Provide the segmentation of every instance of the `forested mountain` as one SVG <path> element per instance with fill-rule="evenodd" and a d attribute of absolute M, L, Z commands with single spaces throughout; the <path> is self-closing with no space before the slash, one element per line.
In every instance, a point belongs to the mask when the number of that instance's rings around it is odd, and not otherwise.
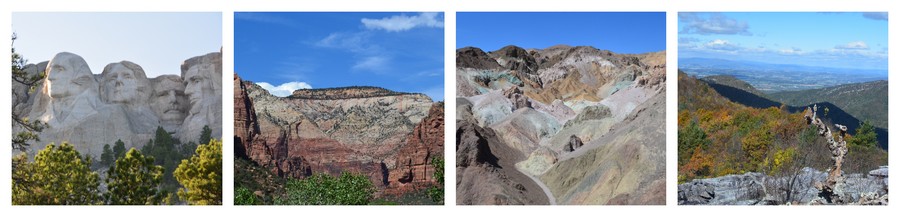
<path fill-rule="evenodd" d="M 839 123 L 848 127 L 849 132 L 854 132 L 865 120 L 873 125 L 878 136 L 877 140 L 879 147 L 888 150 L 888 142 L 887 119 L 888 115 L 887 104 L 887 81 L 880 81 L 857 83 L 810 90 L 781 92 L 766 95 L 748 83 L 729 75 L 716 75 L 701 78 L 700 80 L 706 83 L 722 96 L 733 102 L 755 108 L 781 107 L 783 105 L 786 110 L 793 113 L 801 112 L 805 109 L 814 105 L 826 108 L 818 111 L 820 117 L 834 123 Z"/>

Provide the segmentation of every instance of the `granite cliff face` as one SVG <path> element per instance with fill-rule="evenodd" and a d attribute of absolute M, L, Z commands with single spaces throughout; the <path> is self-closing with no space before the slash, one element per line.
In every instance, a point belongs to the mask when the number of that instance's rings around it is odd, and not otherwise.
<path fill-rule="evenodd" d="M 342 172 L 352 172 L 369 176 L 373 183 L 388 194 L 405 193 L 435 182 L 431 178 L 433 170 L 428 164 L 432 158 L 443 154 L 443 114 L 442 103 L 432 103 L 431 99 L 421 94 L 401 93 L 374 87 L 356 87 L 302 90 L 297 90 L 289 97 L 276 97 L 249 81 L 243 81 L 235 74 L 235 132 L 236 156 L 249 159 L 281 176 L 301 178 L 317 173 L 338 175 Z"/>
<path fill-rule="evenodd" d="M 13 114 L 45 123 L 49 126 L 39 133 L 40 144 L 30 146 L 26 152 L 32 153 L 50 143 L 70 142 L 81 153 L 99 157 L 104 144 L 113 144 L 120 139 L 129 147 L 140 148 L 150 140 L 159 126 L 170 132 L 183 143 L 196 142 L 204 126 L 208 126 L 212 131 L 212 138 L 221 138 L 221 52 L 215 52 L 185 60 L 181 66 L 181 75 L 164 75 L 149 79 L 140 65 L 129 61 L 122 61 L 108 64 L 100 74 L 93 74 L 84 58 L 72 53 L 62 52 L 57 54 L 49 61 L 26 66 L 25 70 L 30 74 L 46 73 L 45 78 L 36 84 L 34 92 L 29 92 L 26 86 L 13 84 Z M 14 133 L 23 129 L 13 129 Z"/>
<path fill-rule="evenodd" d="M 561 45 L 542 49 L 526 49 L 514 46 L 508 46 L 488 53 L 472 46 L 457 50 L 457 204 L 665 204 L 665 51 L 645 54 L 620 54 L 585 46 L 570 46 Z"/>

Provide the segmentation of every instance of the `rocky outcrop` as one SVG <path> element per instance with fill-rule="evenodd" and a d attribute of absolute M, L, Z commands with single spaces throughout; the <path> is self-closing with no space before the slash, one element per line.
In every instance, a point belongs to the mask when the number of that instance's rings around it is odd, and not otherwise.
<path fill-rule="evenodd" d="M 513 205 L 536 204 L 549 204 L 548 198 L 541 192 L 541 188 L 526 175 L 516 170 L 514 164 L 525 157 L 505 146 L 494 131 L 489 128 L 483 128 L 464 120 L 457 120 L 457 162 L 456 169 L 457 179 L 456 190 L 457 194 L 456 203 L 462 205 Z"/>
<path fill-rule="evenodd" d="M 356 86 L 352 87 L 331 88 L 313 89 L 299 89 L 294 91 L 288 98 L 301 99 L 334 100 L 342 99 L 363 98 L 379 97 L 392 96 L 409 95 L 412 93 L 405 93 L 393 91 L 384 88 L 365 86 Z M 424 94 L 416 94 L 419 95 L 424 96 Z"/>
<path fill-rule="evenodd" d="M 521 108 L 532 108 L 531 102 L 529 100 L 523 93 L 519 88 L 514 86 L 514 87 L 508 89 L 503 92 L 503 95 L 507 97 L 513 104 L 513 110 L 515 110 Z"/>
<path fill-rule="evenodd" d="M 257 152 L 254 150 L 249 150 L 254 140 L 260 134 L 256 113 L 253 109 L 253 103 L 247 94 L 245 86 L 242 79 L 236 74 L 233 74 L 233 98 L 234 105 L 233 109 L 234 115 L 234 142 L 235 148 L 234 152 L 235 156 L 247 159 L 250 159 L 250 153 Z"/>
<path fill-rule="evenodd" d="M 824 181 L 820 180 L 815 183 L 815 187 L 818 191 L 818 198 L 807 203 L 816 205 L 825 204 L 850 204 L 883 205 L 887 205 L 887 182 L 880 179 L 887 180 L 887 168 L 885 167 L 875 170 L 869 172 L 868 179 L 860 179 L 864 175 L 857 174 L 846 176 L 843 173 L 842 167 L 846 156 L 848 152 L 847 142 L 843 139 L 847 134 L 847 127 L 839 124 L 835 124 L 838 134 L 833 136 L 831 128 L 826 125 L 816 114 L 818 106 L 814 105 L 805 111 L 804 116 L 808 125 L 816 126 L 818 134 L 826 139 L 829 150 L 831 154 L 832 165 L 827 170 L 827 176 Z M 867 188 L 860 188 L 859 185 L 865 186 Z M 877 186 L 885 186 L 882 188 Z"/>
<path fill-rule="evenodd" d="M 33 94 L 20 94 L 25 86 L 13 85 L 15 112 L 32 120 L 37 120 L 49 125 L 39 135 L 42 144 L 67 142 L 73 145 L 81 153 L 98 157 L 101 153 L 104 144 L 113 144 L 118 140 L 124 141 L 127 147 L 139 148 L 150 140 L 158 127 L 162 127 L 184 143 L 197 141 L 204 126 L 210 127 L 213 138 L 221 138 L 221 52 L 216 52 L 186 60 L 181 75 L 163 75 L 156 78 L 148 78 L 141 66 L 128 60 L 108 64 L 99 75 L 92 72 L 84 58 L 72 53 L 63 52 L 56 54 L 49 62 L 26 66 L 28 74 L 46 73 L 45 78 L 38 83 Z M 44 145 L 37 145 L 26 151 L 32 153 Z M 12 129 L 17 132 L 23 129 Z"/>
<path fill-rule="evenodd" d="M 541 87 L 543 85 L 537 72 L 538 68 L 538 65 L 534 58 L 534 52 L 530 52 L 520 47 L 510 45 L 489 53 L 489 55 L 497 61 L 503 69 L 511 71 L 513 75 L 517 77 L 527 85 L 533 87 Z"/>
<path fill-rule="evenodd" d="M 457 49 L 456 59 L 456 63 L 457 67 L 465 68 L 484 69 L 496 69 L 500 68 L 500 65 L 486 53 L 482 50 L 478 48 L 472 47 L 466 47 Z"/>
<path fill-rule="evenodd" d="M 438 184 L 438 180 L 435 180 L 433 176 L 435 169 L 432 164 L 432 160 L 439 158 L 443 158 L 444 140 L 444 103 L 440 102 L 432 105 L 427 116 L 417 125 L 407 139 L 407 145 L 403 146 L 398 153 L 396 169 L 392 170 L 389 177 L 390 189 L 389 193 L 395 193 L 409 192 L 426 187 Z"/>
<path fill-rule="evenodd" d="M 704 179 L 696 179 L 678 186 L 678 205 L 773 205 L 796 204 L 822 204 L 821 191 L 814 187 L 818 183 L 824 182 L 828 179 L 829 173 L 806 167 L 801 169 L 795 177 L 774 177 L 759 173 L 749 173 Z M 850 174 L 845 176 L 840 197 L 846 204 L 874 205 L 887 204 L 887 176 L 881 176 L 881 172 L 887 170 L 887 166 L 868 173 L 877 175 Z M 778 183 L 785 183 L 789 180 L 794 180 L 795 185 L 778 185 Z M 785 201 L 785 198 L 790 198 L 790 201 Z M 790 191 L 790 195 L 785 194 Z"/>
<path fill-rule="evenodd" d="M 571 152 L 583 146 L 583 141 L 582 143 L 581 139 L 574 135 L 571 135 L 569 141 L 565 147 L 565 151 L 570 152 Z"/>
<path fill-rule="evenodd" d="M 13 113 L 20 116 L 28 114 L 35 99 L 33 95 L 37 92 L 28 86 L 19 82 L 12 82 L 12 89 Z M 25 76 L 29 78 L 38 76 L 45 71 L 49 62 L 47 60 L 36 64 L 28 64 L 22 67 L 25 72 Z M 37 80 L 33 87 L 36 89 L 42 86 L 42 80 Z"/>

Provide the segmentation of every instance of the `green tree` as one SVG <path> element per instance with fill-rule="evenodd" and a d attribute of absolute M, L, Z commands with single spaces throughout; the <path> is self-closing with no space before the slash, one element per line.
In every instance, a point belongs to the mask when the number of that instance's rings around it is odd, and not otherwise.
<path fill-rule="evenodd" d="M 257 198 L 255 194 L 248 189 L 244 187 L 237 187 L 234 191 L 234 204 L 237 205 L 260 205 L 261 201 Z"/>
<path fill-rule="evenodd" d="M 342 173 L 339 177 L 335 177 L 325 174 L 319 173 L 301 180 L 293 179 L 288 180 L 285 187 L 286 195 L 282 198 L 275 200 L 276 204 L 287 205 L 366 205 L 372 200 L 375 190 L 374 186 L 369 178 L 363 175 L 358 175 L 347 173 Z"/>
<path fill-rule="evenodd" d="M 878 147 L 877 134 L 875 133 L 874 126 L 867 121 L 865 121 L 860 123 L 860 126 L 856 129 L 856 133 L 851 138 L 848 142 L 850 147 L 865 148 L 871 148 Z"/>
<path fill-rule="evenodd" d="M 694 120 L 692 120 L 689 125 L 678 131 L 678 164 L 683 165 L 687 163 L 693 155 L 694 150 L 699 146 L 702 149 L 706 149 L 710 143 L 710 141 L 707 137 L 706 133 L 700 127 L 698 123 Z"/>
<path fill-rule="evenodd" d="M 212 135 L 212 132 L 208 125 L 206 126 L 204 126 L 201 133 L 198 144 L 208 144 L 209 142 L 212 138 L 211 133 Z"/>
<path fill-rule="evenodd" d="M 438 204 L 443 204 L 444 202 L 444 159 L 439 157 L 435 157 L 437 158 L 432 158 L 431 164 L 435 170 L 433 175 L 434 179 L 438 181 L 438 186 L 433 186 L 427 189 L 426 193 L 432 201 Z"/>
<path fill-rule="evenodd" d="M 212 138 L 208 144 L 202 144 L 198 146 L 195 154 L 188 159 L 182 160 L 181 163 L 174 172 L 174 175 L 177 180 L 184 188 L 179 189 L 178 196 L 183 200 L 193 205 L 206 205 L 221 204 L 222 200 L 222 142 Z"/>
<path fill-rule="evenodd" d="M 13 125 L 13 129 L 21 129 L 12 136 L 12 148 L 16 150 L 25 151 L 31 145 L 30 142 L 33 141 L 39 142 L 40 139 L 38 135 L 44 128 L 48 127 L 45 123 L 35 120 L 29 120 L 26 114 L 19 114 L 16 108 L 30 97 L 30 94 L 34 92 L 35 88 L 39 82 L 43 80 L 45 76 L 44 72 L 30 75 L 25 69 L 27 61 L 24 57 L 17 53 L 14 47 L 11 48 L 11 74 L 13 83 L 26 87 L 26 91 L 22 92 L 13 90 L 13 94 L 14 98 L 12 107 L 13 109 L 12 115 Z M 11 47 L 17 38 L 15 32 L 12 36 Z"/>
<path fill-rule="evenodd" d="M 126 153 L 125 157 L 116 160 L 115 165 L 108 170 L 106 181 L 108 188 L 106 195 L 107 204 L 122 205 L 157 205 L 162 204 L 167 195 L 159 190 L 164 171 L 163 167 L 154 165 L 154 158 L 150 156 L 145 156 L 133 148 Z"/>
<path fill-rule="evenodd" d="M 742 149 L 748 161 L 746 167 L 751 171 L 756 171 L 764 163 L 766 163 L 766 156 L 774 139 L 771 133 L 768 129 L 759 129 L 752 131 L 741 140 Z"/>
<path fill-rule="evenodd" d="M 82 157 L 70 144 L 64 143 L 58 147 L 51 143 L 36 154 L 33 162 L 28 162 L 24 154 L 18 156 L 13 159 L 12 203 L 18 205 L 81 205 L 98 204 L 102 202 L 99 190 L 99 177 L 97 173 L 90 170 L 91 161 Z"/>
<path fill-rule="evenodd" d="M 113 164 L 114 158 L 114 154 L 109 144 L 105 144 L 102 151 L 100 159 L 101 159 L 101 164 L 105 166 L 109 166 Z"/>
<path fill-rule="evenodd" d="M 124 142 L 121 141 L 121 139 L 118 139 L 115 143 L 113 147 L 114 159 L 116 159 L 121 158 L 125 156 L 126 148 L 125 150 Z"/>
<path fill-rule="evenodd" d="M 162 127 L 158 127 L 155 133 L 155 138 L 149 141 L 141 150 L 141 152 L 149 156 L 151 156 L 155 159 L 154 164 L 163 166 L 166 171 L 174 171 L 182 159 L 186 157 L 180 150 L 176 149 L 176 141 L 169 132 L 165 131 Z M 167 191 L 176 192 L 179 185 L 177 181 L 174 177 L 173 173 L 166 173 L 163 178 L 162 182 L 163 188 Z"/>

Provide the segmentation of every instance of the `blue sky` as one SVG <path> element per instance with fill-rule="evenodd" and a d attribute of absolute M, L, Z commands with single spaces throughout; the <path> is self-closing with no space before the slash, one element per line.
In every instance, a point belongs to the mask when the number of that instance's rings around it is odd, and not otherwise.
<path fill-rule="evenodd" d="M 767 12 L 765 13 L 679 13 L 679 58 L 689 58 L 696 57 L 751 61 L 781 64 L 789 64 L 841 68 L 876 69 L 887 69 L 888 37 L 888 28 L 887 13 L 857 13 Z"/>
<path fill-rule="evenodd" d="M 251 13 L 239 12 L 234 15 L 235 70 L 243 79 L 256 82 L 274 94 L 284 96 L 299 88 L 320 88 L 354 86 L 375 86 L 387 88 L 395 91 L 425 93 L 436 101 L 442 101 L 444 93 L 444 25 L 442 13 L 352 13 L 344 12 L 322 13 L 317 12 L 295 13 Z"/>
<path fill-rule="evenodd" d="M 555 45 L 564 44 L 574 46 L 585 45 L 618 53 L 640 53 L 661 51 L 665 50 L 666 38 L 665 33 L 666 25 L 664 12 L 524 12 L 462 12 L 457 14 L 457 48 L 472 46 L 480 48 L 486 51 L 494 51 L 508 45 L 514 45 L 525 48 L 545 48 Z"/>
<path fill-rule="evenodd" d="M 65 12 L 61 13 L 51 12 L 34 12 L 22 13 L 18 12 L 12 14 L 12 31 L 19 35 L 14 45 L 17 51 L 32 63 L 50 60 L 55 54 L 65 51 L 77 54 L 86 60 L 94 74 L 100 74 L 107 64 L 124 60 L 132 61 L 142 66 L 149 78 L 164 74 L 180 74 L 180 66 L 183 61 L 189 58 L 219 51 L 222 46 L 222 13 L 111 13 L 105 12 L 83 13 Z"/>

